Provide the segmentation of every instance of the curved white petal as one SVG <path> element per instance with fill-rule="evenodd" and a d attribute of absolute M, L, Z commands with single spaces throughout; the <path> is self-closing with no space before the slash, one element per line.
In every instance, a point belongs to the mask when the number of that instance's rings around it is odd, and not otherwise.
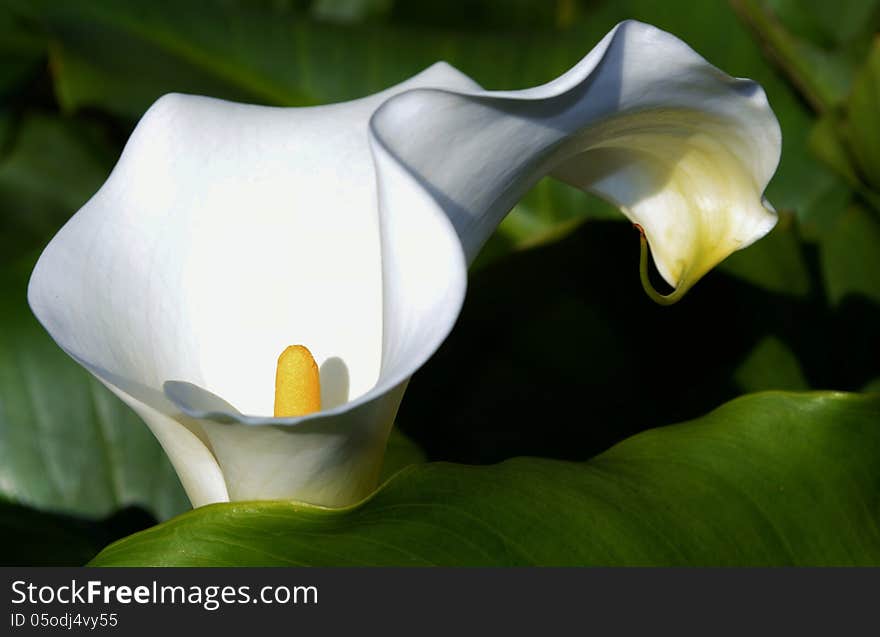
<path fill-rule="evenodd" d="M 503 217 L 532 184 L 548 173 L 609 198 L 646 229 L 660 273 L 672 284 L 685 289 L 730 252 L 755 240 L 771 227 L 776 217 L 761 204 L 761 194 L 779 159 L 779 129 L 763 94 L 755 84 L 727 77 L 673 37 L 641 23 L 619 24 L 577 67 L 547 85 L 519 92 L 487 92 L 443 63 L 386 92 L 345 104 L 305 109 L 276 109 L 190 96 L 165 96 L 143 117 L 107 183 L 50 243 L 35 269 L 29 289 L 30 306 L 56 341 L 140 413 L 168 452 L 194 505 L 223 500 L 288 497 L 328 505 L 345 505 L 369 493 L 378 479 L 384 445 L 406 383 L 448 334 L 462 304 L 466 283 L 466 265 Z M 291 343 L 307 344 L 320 364 L 325 410 L 303 418 L 271 419 L 274 360 Z"/>
<path fill-rule="evenodd" d="M 448 212 L 471 259 L 506 213 L 537 180 L 547 173 L 608 198 L 645 229 L 658 270 L 672 286 L 687 288 L 734 250 L 747 246 L 773 228 L 777 215 L 762 203 L 762 193 L 778 164 L 781 142 L 779 127 L 761 88 L 752 81 L 731 78 L 704 60 L 683 42 L 649 25 L 631 21 L 616 26 L 588 56 L 566 74 L 544 86 L 522 91 L 465 93 L 429 88 L 405 92 L 384 103 L 374 119 L 374 131 L 395 156 L 422 180 Z M 430 118 L 430 134 L 414 135 L 412 130 Z"/>

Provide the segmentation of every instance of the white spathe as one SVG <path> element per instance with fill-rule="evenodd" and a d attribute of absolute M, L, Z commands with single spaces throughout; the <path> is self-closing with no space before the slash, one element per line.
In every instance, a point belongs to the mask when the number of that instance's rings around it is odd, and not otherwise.
<path fill-rule="evenodd" d="M 453 327 L 465 294 L 467 265 L 506 213 L 540 177 L 549 174 L 610 199 L 645 229 L 658 270 L 671 285 L 686 289 L 728 254 L 755 241 L 773 227 L 775 215 L 761 196 L 779 160 L 780 130 L 760 86 L 722 74 L 675 37 L 637 21 L 619 24 L 572 71 L 541 87 L 516 92 L 488 92 L 443 62 L 387 91 L 353 102 L 312 108 L 272 108 L 183 95 L 164 96 L 143 116 L 107 182 L 50 242 L 35 268 L 27 295 L 33 311 L 59 345 L 139 413 L 168 453 L 194 506 L 226 500 L 291 498 L 328 506 L 347 505 L 367 495 L 376 485 L 390 428 L 409 377 L 429 358 Z M 272 419 L 275 360 L 293 342 L 308 346 L 321 368 L 323 411 L 300 418 Z"/>

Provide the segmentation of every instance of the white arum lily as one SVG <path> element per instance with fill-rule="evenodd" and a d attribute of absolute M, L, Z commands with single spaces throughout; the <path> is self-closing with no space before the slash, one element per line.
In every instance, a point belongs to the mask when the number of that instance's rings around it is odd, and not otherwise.
<path fill-rule="evenodd" d="M 408 379 L 428 359 L 453 327 L 465 294 L 467 265 L 506 213 L 538 179 L 548 174 L 609 199 L 644 230 L 660 275 L 680 294 L 720 260 L 770 231 L 776 217 L 761 195 L 778 162 L 781 134 L 761 87 L 723 74 L 674 37 L 642 23 L 619 24 L 574 69 L 546 85 L 524 91 L 488 92 L 442 62 L 386 92 L 348 103 L 311 108 L 272 108 L 183 95 L 164 96 L 143 116 L 107 182 L 49 243 L 34 271 L 28 292 L 32 310 L 59 345 L 141 415 L 165 449 L 194 506 L 229 500 L 290 498 L 327 506 L 352 504 L 376 487 L 388 435 Z M 320 366 L 320 411 L 297 417 L 273 417 L 275 359 L 291 342 L 306 345 Z"/>

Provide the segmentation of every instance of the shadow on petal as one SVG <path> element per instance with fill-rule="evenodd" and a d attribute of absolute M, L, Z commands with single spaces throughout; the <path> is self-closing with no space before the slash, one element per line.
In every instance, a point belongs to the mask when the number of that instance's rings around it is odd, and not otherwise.
<path fill-rule="evenodd" d="M 350 381 L 348 368 L 343 360 L 338 357 L 330 357 L 320 367 L 321 393 L 321 401 L 322 409 L 330 409 L 344 404 L 349 401 Z"/>

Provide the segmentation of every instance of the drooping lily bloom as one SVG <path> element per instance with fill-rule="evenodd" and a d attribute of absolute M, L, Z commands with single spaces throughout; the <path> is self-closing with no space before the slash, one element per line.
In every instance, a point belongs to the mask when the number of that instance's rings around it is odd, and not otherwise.
<path fill-rule="evenodd" d="M 780 158 L 780 131 L 762 90 L 755 83 L 726 76 L 673 36 L 638 22 L 618 24 L 574 69 L 546 85 L 522 91 L 488 92 L 443 62 L 395 87 L 353 102 L 312 108 L 272 108 L 183 95 L 164 96 L 143 116 L 106 183 L 48 244 L 32 275 L 28 296 L 33 311 L 59 345 L 141 415 L 167 452 L 194 506 L 226 500 L 290 498 L 328 506 L 347 505 L 376 487 L 388 435 L 409 377 L 428 359 L 453 327 L 465 294 L 467 265 L 507 212 L 536 181 L 547 174 L 611 200 L 644 231 L 658 270 L 679 296 L 720 260 L 770 231 L 776 216 L 761 196 Z"/>

